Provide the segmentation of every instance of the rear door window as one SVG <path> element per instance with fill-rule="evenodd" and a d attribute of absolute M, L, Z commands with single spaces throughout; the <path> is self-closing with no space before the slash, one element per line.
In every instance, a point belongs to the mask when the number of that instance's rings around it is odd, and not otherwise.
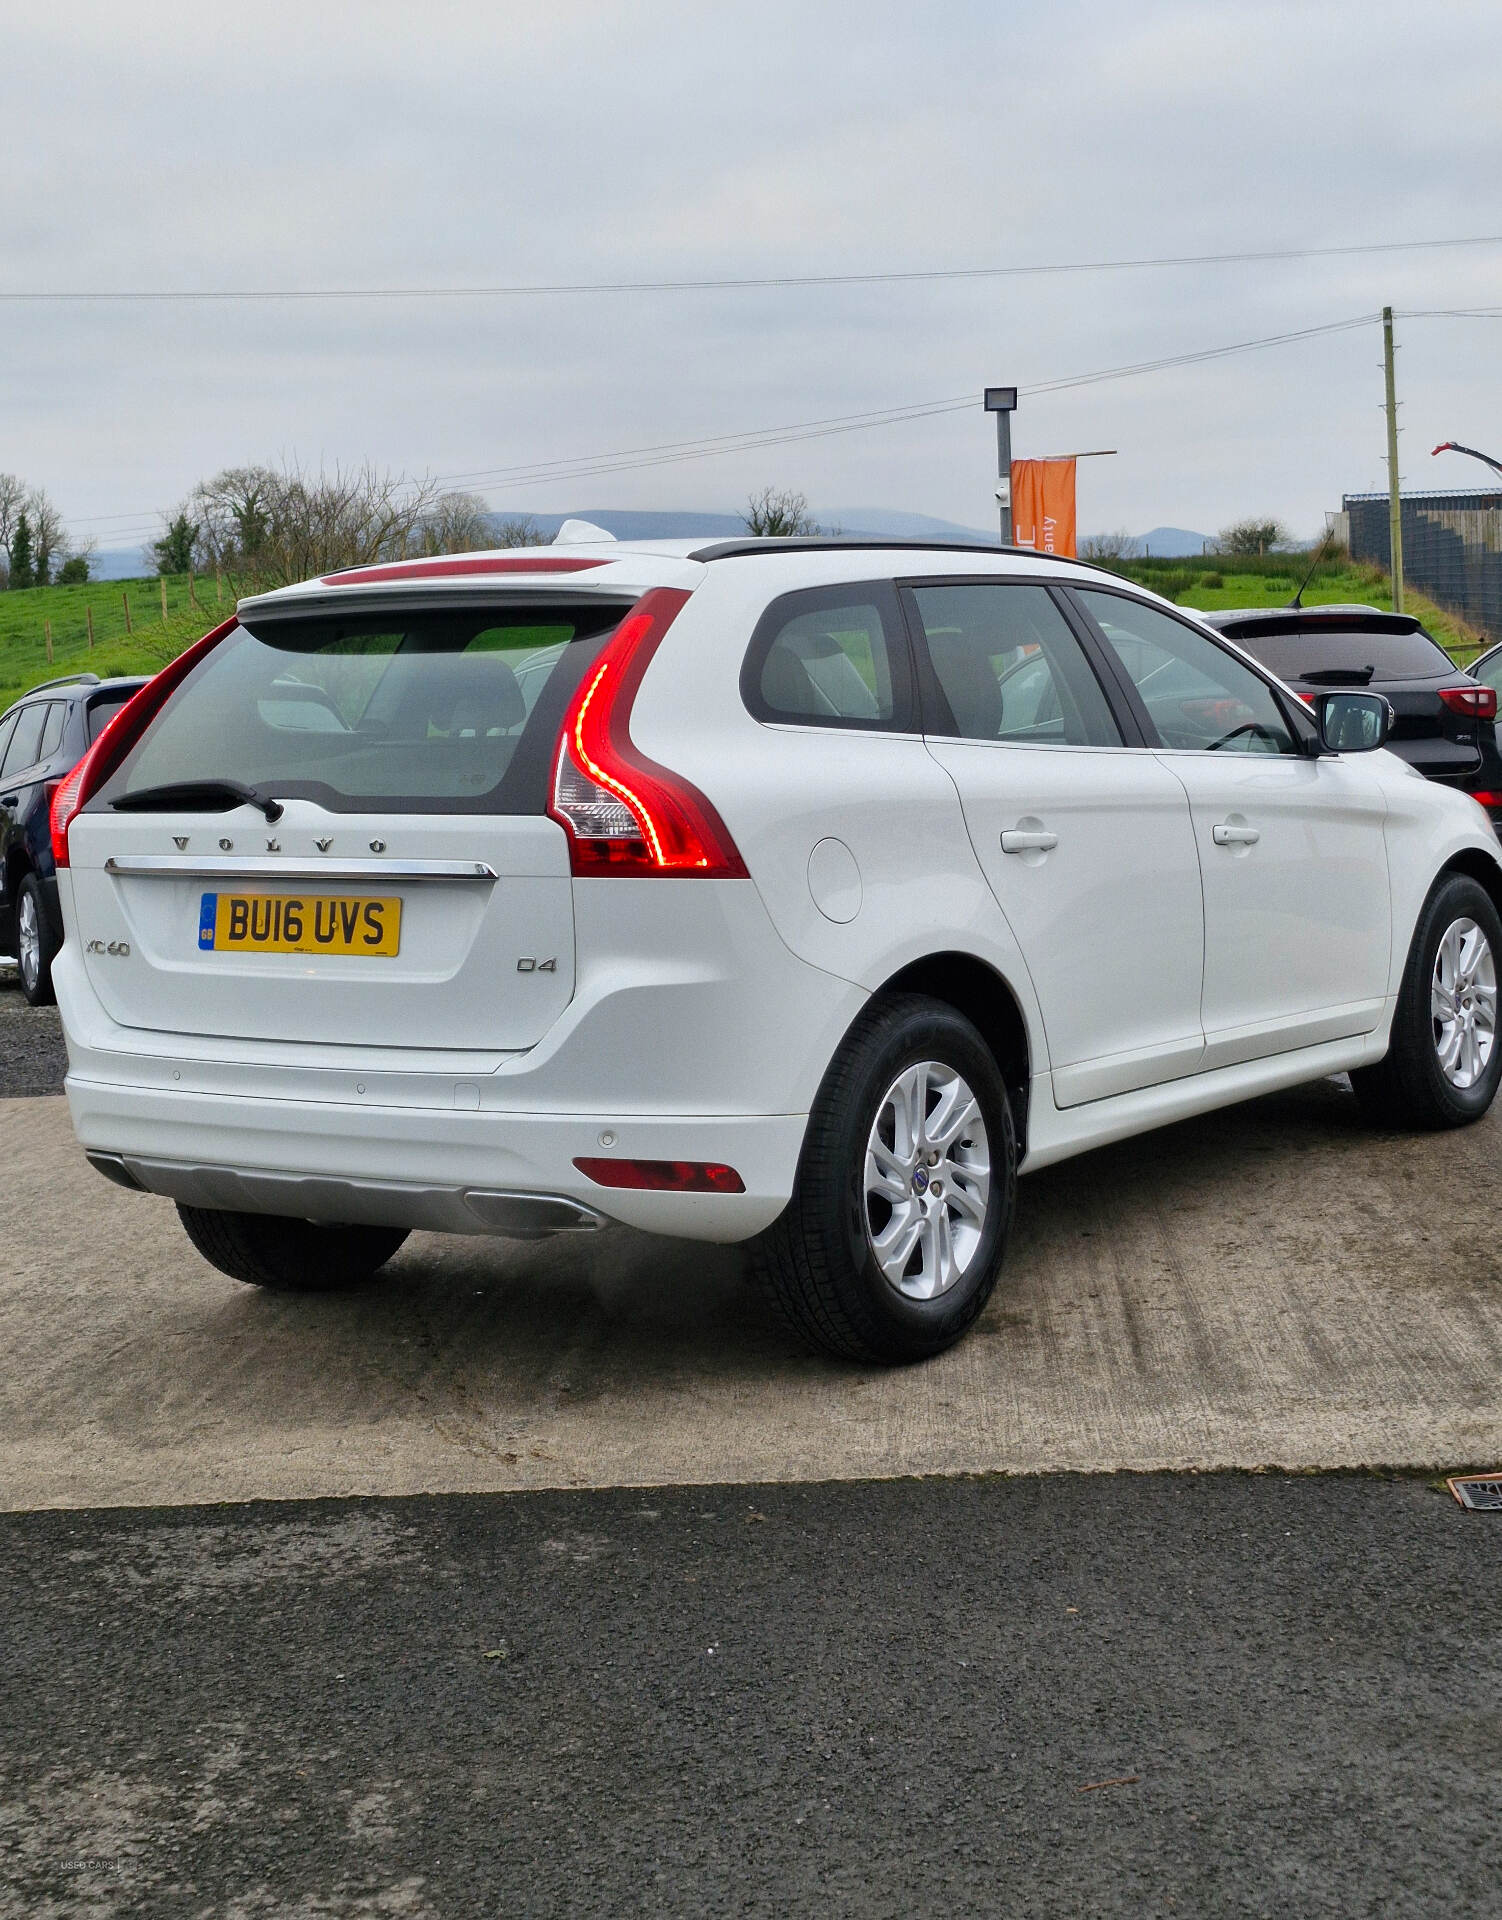
<path fill-rule="evenodd" d="M 1104 693 L 1068 622 L 1045 587 L 1021 583 L 996 582 L 916 586 L 909 593 L 945 710 L 929 721 L 929 731 L 1012 745 L 1120 746 L 1123 740 Z"/>
<path fill-rule="evenodd" d="M 900 730 L 911 725 L 911 676 L 906 645 L 892 585 L 885 582 L 791 593 L 776 600 L 757 625 L 742 672 L 742 694 L 748 709 L 758 718 L 795 724 L 871 730 Z"/>
<path fill-rule="evenodd" d="M 162 786 L 230 779 L 279 798 L 306 796 L 337 812 L 381 806 L 428 812 L 537 812 L 545 807 L 548 776 L 564 708 L 585 667 L 628 609 L 626 603 L 569 603 L 435 607 L 389 612 L 252 615 L 190 674 L 104 792 L 106 802 Z"/>

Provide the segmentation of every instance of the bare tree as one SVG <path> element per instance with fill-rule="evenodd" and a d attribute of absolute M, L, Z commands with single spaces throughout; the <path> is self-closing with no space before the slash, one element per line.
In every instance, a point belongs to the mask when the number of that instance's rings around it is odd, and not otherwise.
<path fill-rule="evenodd" d="M 523 548 L 541 546 L 547 543 L 531 515 L 500 518 L 491 523 L 488 544 L 495 548 Z"/>
<path fill-rule="evenodd" d="M 30 523 L 32 546 L 32 562 L 36 585 L 48 585 L 53 577 L 53 565 L 66 559 L 71 551 L 61 511 L 42 488 L 36 486 L 28 492 L 25 504 Z"/>
<path fill-rule="evenodd" d="M 775 489 L 769 486 L 750 496 L 743 519 L 749 533 L 757 537 L 780 537 L 816 535 L 824 531 L 810 513 L 805 494 L 796 491 Z"/>
<path fill-rule="evenodd" d="M 201 566 L 221 569 L 234 581 L 250 581 L 270 587 L 424 551 L 424 530 L 442 498 L 436 482 L 382 472 L 369 465 L 309 473 L 297 467 L 278 469 L 262 466 L 227 469 L 197 486 L 181 508 L 199 527 L 197 553 Z"/>
<path fill-rule="evenodd" d="M 1115 562 L 1133 556 L 1138 544 L 1136 538 L 1124 530 L 1119 529 L 1108 533 L 1088 537 L 1080 544 L 1079 557 L 1084 560 L 1100 563 Z"/>
<path fill-rule="evenodd" d="M 28 489 L 26 483 L 17 475 L 0 472 L 0 551 L 3 555 L 8 579 L 12 546 L 17 520 L 27 503 Z"/>
<path fill-rule="evenodd" d="M 449 492 L 438 496 L 417 531 L 412 550 L 425 556 L 481 550 L 497 545 L 485 500 L 471 493 Z"/>

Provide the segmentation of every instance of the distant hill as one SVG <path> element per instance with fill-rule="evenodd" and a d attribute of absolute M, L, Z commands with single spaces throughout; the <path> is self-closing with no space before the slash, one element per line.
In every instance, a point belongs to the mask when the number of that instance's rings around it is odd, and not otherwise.
<path fill-rule="evenodd" d="M 690 511 L 651 511 L 581 508 L 566 513 L 492 514 L 493 523 L 516 518 L 530 518 L 544 540 L 551 540 L 566 518 L 587 520 L 621 539 L 737 538 L 746 534 L 744 519 L 738 514 Z M 842 533 L 875 537 L 947 540 L 999 544 L 998 536 L 929 516 L 878 508 L 812 509 L 819 525 L 838 528 Z"/>
<path fill-rule="evenodd" d="M 1144 534 L 1129 537 L 1124 550 L 1125 557 L 1137 557 L 1146 554 L 1161 557 L 1200 556 L 1215 544 L 1214 537 L 1186 529 L 1169 526 L 1158 526 Z M 1089 538 L 1112 538 L 1116 536 L 1082 536 L 1081 545 Z"/>

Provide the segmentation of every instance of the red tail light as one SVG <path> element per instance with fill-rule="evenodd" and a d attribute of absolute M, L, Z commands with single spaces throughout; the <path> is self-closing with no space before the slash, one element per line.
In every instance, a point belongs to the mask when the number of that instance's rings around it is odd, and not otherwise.
<path fill-rule="evenodd" d="M 1471 797 L 1483 807 L 1491 810 L 1502 809 L 1502 792 L 1483 790 L 1472 791 Z"/>
<path fill-rule="evenodd" d="M 747 870 L 724 824 L 707 798 L 687 780 L 648 759 L 631 743 L 629 728 L 631 707 L 646 670 L 666 630 L 689 597 L 687 592 L 659 587 L 644 595 L 606 644 L 572 698 L 561 732 L 549 814 L 563 826 L 569 838 L 572 873 L 578 876 L 615 874 L 747 878 Z"/>
<path fill-rule="evenodd" d="M 725 1164 L 603 1158 L 575 1158 L 573 1165 L 598 1185 L 620 1189 L 698 1192 L 740 1193 L 745 1191 L 744 1183 L 737 1171 Z"/>
<path fill-rule="evenodd" d="M 1492 719 L 1496 717 L 1498 706 L 1497 690 L 1489 686 L 1469 684 L 1440 688 L 1439 698 L 1449 710 L 1469 717 Z"/>
<path fill-rule="evenodd" d="M 228 635 L 239 622 L 233 617 L 208 633 L 145 684 L 111 719 L 85 755 L 52 793 L 49 819 L 54 861 L 57 868 L 69 867 L 68 830 L 71 820 L 112 775 L 179 684 L 212 647 Z"/>

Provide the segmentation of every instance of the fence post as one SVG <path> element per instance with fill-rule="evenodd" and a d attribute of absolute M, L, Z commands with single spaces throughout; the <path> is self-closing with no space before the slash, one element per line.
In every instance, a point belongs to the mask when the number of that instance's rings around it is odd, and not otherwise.
<path fill-rule="evenodd" d="M 197 600 L 195 588 L 194 576 L 191 569 L 188 574 L 188 587 L 190 603 L 201 611 L 201 605 Z"/>
<path fill-rule="evenodd" d="M 92 651 L 95 645 L 94 624 L 92 605 L 88 604 L 86 608 L 87 636 L 88 649 Z"/>
<path fill-rule="evenodd" d="M 159 575 L 161 612 L 162 623 L 164 627 L 168 622 L 166 575 Z"/>
<path fill-rule="evenodd" d="M 129 635 L 132 631 L 132 626 L 128 595 L 128 590 L 122 590 L 122 602 L 124 611 L 125 631 Z"/>
<path fill-rule="evenodd" d="M 49 666 L 53 665 L 54 657 L 52 630 L 52 624 L 49 619 L 45 623 L 45 644 L 47 661 Z"/>

